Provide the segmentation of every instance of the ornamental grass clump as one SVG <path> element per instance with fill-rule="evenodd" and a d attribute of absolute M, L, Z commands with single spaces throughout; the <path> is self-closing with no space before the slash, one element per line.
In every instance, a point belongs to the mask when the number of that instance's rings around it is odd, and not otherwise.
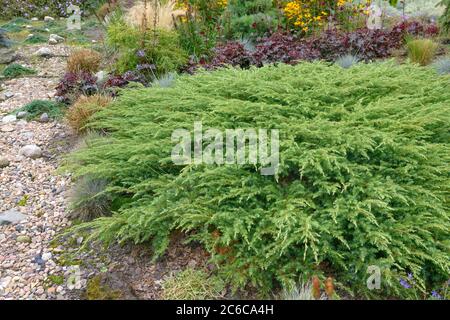
<path fill-rule="evenodd" d="M 165 253 L 173 231 L 184 230 L 188 239 L 203 245 L 223 277 L 240 289 L 251 283 L 262 294 L 280 286 L 290 287 L 302 276 L 306 279 L 317 276 L 323 279 L 333 275 L 337 291 L 344 289 L 360 295 L 392 297 L 417 297 L 449 278 L 449 219 L 450 103 L 449 76 L 438 76 L 433 69 L 389 61 L 355 65 L 344 72 L 340 66 L 319 62 L 272 66 L 247 70 L 225 69 L 177 78 L 176 86 L 167 88 L 155 87 L 124 91 L 110 106 L 99 112 L 88 127 L 110 133 L 70 156 L 65 167 L 74 173 L 74 179 L 88 175 L 95 175 L 108 181 L 107 193 L 124 198 L 123 205 L 116 207 L 113 215 L 73 227 L 70 232 L 90 231 L 88 241 L 152 243 L 156 258 Z M 261 176 L 261 165 L 175 165 L 170 158 L 175 144 L 171 139 L 174 130 L 183 128 L 192 133 L 195 121 L 202 121 L 203 127 L 221 130 L 237 128 L 279 129 L 280 163 L 275 176 Z M 368 266 L 377 266 L 381 274 L 381 290 L 367 290 Z M 399 281 L 409 273 L 414 274 L 415 288 L 405 289 Z"/>
<path fill-rule="evenodd" d="M 79 97 L 75 103 L 67 110 L 66 115 L 66 119 L 68 123 L 72 128 L 78 132 L 83 132 L 85 129 L 85 127 L 94 114 L 104 108 L 112 101 L 111 97 L 98 94 L 90 96 L 83 96 Z"/>
<path fill-rule="evenodd" d="M 407 44 L 408 56 L 411 62 L 420 64 L 421 66 L 425 66 L 430 64 L 434 58 L 439 45 L 430 39 L 415 39 L 417 40 L 408 41 Z"/>
<path fill-rule="evenodd" d="M 101 57 L 100 53 L 90 49 L 78 49 L 72 53 L 69 57 L 67 61 L 67 72 L 74 73 L 86 72 L 91 73 L 97 72 L 100 66 L 101 61 Z"/>

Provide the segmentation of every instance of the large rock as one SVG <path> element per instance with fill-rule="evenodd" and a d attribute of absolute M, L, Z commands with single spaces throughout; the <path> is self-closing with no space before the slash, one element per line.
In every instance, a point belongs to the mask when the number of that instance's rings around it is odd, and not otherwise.
<path fill-rule="evenodd" d="M 26 145 L 19 150 L 19 154 L 28 158 L 35 159 L 42 157 L 42 149 L 39 147 L 35 145 Z"/>
<path fill-rule="evenodd" d="M 65 41 L 66 40 L 62 37 L 56 34 L 50 34 L 49 39 L 49 44 L 57 44 Z"/>
<path fill-rule="evenodd" d="M 2 123 L 6 124 L 9 123 L 15 122 L 17 119 L 18 118 L 14 115 L 8 115 L 2 118 Z"/>
<path fill-rule="evenodd" d="M 42 47 L 34 53 L 34 55 L 46 58 L 52 57 L 53 55 L 50 49 L 45 47 Z"/>
<path fill-rule="evenodd" d="M 28 217 L 15 209 L 10 209 L 10 210 L 0 213 L 0 225 L 4 225 L 17 223 L 22 221 L 26 219 Z"/>
<path fill-rule="evenodd" d="M 16 60 L 17 56 L 14 50 L 9 48 L 0 48 L 0 64 L 8 64 Z"/>
<path fill-rule="evenodd" d="M 45 16 L 44 19 L 45 22 L 51 22 L 55 20 L 54 18 L 49 16 Z"/>

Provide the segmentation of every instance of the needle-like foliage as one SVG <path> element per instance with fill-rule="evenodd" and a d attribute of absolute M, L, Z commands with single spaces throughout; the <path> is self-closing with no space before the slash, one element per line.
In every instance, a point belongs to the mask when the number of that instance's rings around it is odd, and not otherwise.
<path fill-rule="evenodd" d="M 298 276 L 333 272 L 337 286 L 368 292 L 366 285 L 368 267 L 374 265 L 380 267 L 382 289 L 371 293 L 409 297 L 413 291 L 400 287 L 399 278 L 406 273 L 413 273 L 417 288 L 424 290 L 434 282 L 447 281 L 449 272 L 449 249 L 450 77 L 437 75 L 432 68 L 422 68 L 412 65 L 398 65 L 391 61 L 371 64 L 358 64 L 349 69 L 323 63 L 302 63 L 296 66 L 280 65 L 247 70 L 227 69 L 178 78 L 173 87 L 124 91 L 118 101 L 97 114 L 91 126 L 109 132 L 109 136 L 91 141 L 88 146 L 72 155 L 67 167 L 75 171 L 75 177 L 96 176 L 109 181 L 107 193 L 129 199 L 114 215 L 75 227 L 72 231 L 88 228 L 92 230 L 91 240 L 144 242 L 152 241 L 157 257 L 165 252 L 172 232 L 180 229 L 188 232 L 188 238 L 202 243 L 225 274 L 241 287 L 250 282 L 263 290 L 269 290 L 276 282 L 286 285 L 298 280 Z M 202 120 L 204 128 L 259 128 L 280 130 L 280 164 L 276 176 L 261 176 L 258 166 L 208 165 L 175 166 L 171 160 L 171 134 L 175 129 L 184 128 L 192 132 L 194 121 Z"/>

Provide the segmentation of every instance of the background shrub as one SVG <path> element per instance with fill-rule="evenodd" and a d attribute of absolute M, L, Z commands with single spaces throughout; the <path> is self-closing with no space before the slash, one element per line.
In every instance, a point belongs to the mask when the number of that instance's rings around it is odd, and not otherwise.
<path fill-rule="evenodd" d="M 139 29 L 127 25 L 122 16 L 118 15 L 111 22 L 108 27 L 107 34 L 107 43 L 111 46 L 119 51 L 119 58 L 115 66 L 115 71 L 120 74 L 129 71 L 138 71 L 151 79 L 169 72 L 177 71 L 187 62 L 188 58 L 186 52 L 181 49 L 178 35 L 175 31 L 159 30 L 154 30 L 140 33 Z"/>
<path fill-rule="evenodd" d="M 249 38 L 255 40 L 256 38 L 264 36 L 276 30 L 280 23 L 278 16 L 279 13 L 272 0 L 241 1 L 237 0 L 228 0 L 228 6 L 223 16 L 223 23 L 225 36 L 229 39 L 234 39 Z"/>
<path fill-rule="evenodd" d="M 28 18 L 35 17 L 39 17 L 43 18 L 45 16 L 64 17 L 68 16 L 67 8 L 72 4 L 80 7 L 83 12 L 92 11 L 106 1 L 100 0 L 73 0 L 69 1 L 65 0 L 13 0 L 15 1 L 7 0 L 0 0 L 0 8 L 3 8 L 0 12 L 0 18 L 7 19 L 15 17 L 24 17 Z"/>
<path fill-rule="evenodd" d="M 68 110 L 65 117 L 67 121 L 72 128 L 78 132 L 82 132 L 86 130 L 85 126 L 94 114 L 103 108 L 105 108 L 112 100 L 110 97 L 98 94 L 90 96 L 81 96 Z"/>
<path fill-rule="evenodd" d="M 445 7 L 444 11 L 440 18 L 440 23 L 442 27 L 443 30 L 447 33 L 449 33 L 450 31 L 450 0 L 442 0 L 440 3 L 440 5 Z"/>
<path fill-rule="evenodd" d="M 435 284 L 447 281 L 449 274 L 448 248 L 449 208 L 447 199 L 449 183 L 448 167 L 450 146 L 448 138 L 450 110 L 449 78 L 437 75 L 432 69 L 386 62 L 357 65 L 349 69 L 323 63 L 301 63 L 296 66 L 280 65 L 242 71 L 230 69 L 179 78 L 174 88 L 152 88 L 124 91 L 115 103 L 98 113 L 91 127 L 111 132 L 109 137 L 75 153 L 66 167 L 74 172 L 74 178 L 95 174 L 109 180 L 108 188 L 110 195 L 127 194 L 131 202 L 118 208 L 113 216 L 74 227 L 73 232 L 90 229 L 90 240 L 110 242 L 118 241 L 152 242 L 157 257 L 167 249 L 172 231 L 182 229 L 190 239 L 202 243 L 225 277 L 241 288 L 250 282 L 266 293 L 279 282 L 287 287 L 303 276 L 332 273 L 338 287 L 369 295 L 417 297 Z M 174 165 L 170 157 L 174 144 L 170 138 L 175 129 L 184 128 L 192 132 L 194 121 L 203 121 L 203 128 L 229 129 L 234 128 L 276 128 L 280 130 L 280 164 L 275 177 L 260 176 L 260 166 Z M 382 290 L 368 292 L 366 285 L 368 265 L 378 265 L 382 271 Z M 404 288 L 399 281 L 409 272 L 420 290 Z"/>
<path fill-rule="evenodd" d="M 100 66 L 101 61 L 101 57 L 100 53 L 90 49 L 78 49 L 72 53 L 69 57 L 67 61 L 67 71 L 73 73 L 85 72 L 90 73 L 94 73 L 98 71 Z"/>

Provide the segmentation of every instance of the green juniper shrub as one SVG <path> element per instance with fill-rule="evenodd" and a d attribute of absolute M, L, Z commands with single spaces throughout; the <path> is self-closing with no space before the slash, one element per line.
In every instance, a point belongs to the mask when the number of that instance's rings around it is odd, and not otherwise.
<path fill-rule="evenodd" d="M 23 76 L 36 74 L 36 71 L 32 69 L 16 63 L 13 63 L 9 65 L 2 71 L 2 76 L 9 78 L 14 78 L 21 77 Z"/>
<path fill-rule="evenodd" d="M 300 278 L 332 272 L 338 289 L 361 295 L 418 298 L 437 283 L 441 284 L 449 278 L 450 265 L 448 257 L 450 221 L 449 217 L 450 105 L 449 76 L 440 76 L 432 69 L 390 61 L 356 65 L 344 72 L 340 66 L 319 62 L 272 66 L 247 70 L 225 69 L 177 78 L 176 86 L 169 88 L 156 87 L 123 91 L 117 100 L 97 114 L 90 128 L 110 133 L 107 139 L 99 139 L 69 156 L 65 168 L 72 171 L 76 179 L 90 174 L 108 180 L 108 191 L 111 195 L 126 194 L 130 201 L 115 210 L 113 215 L 73 227 L 69 232 L 90 231 L 87 241 L 152 243 L 156 258 L 165 253 L 172 231 L 183 230 L 189 239 L 203 244 L 219 268 L 219 273 L 239 289 L 251 284 L 266 294 L 278 286 L 289 287 Z M 171 140 L 174 130 L 183 128 L 192 133 L 194 122 L 202 120 L 204 130 L 215 128 L 220 130 L 240 128 L 279 129 L 280 163 L 275 176 L 261 176 L 260 165 L 174 165 L 170 155 L 176 143 Z M 367 268 L 372 265 L 378 266 L 382 274 L 381 290 L 367 290 Z M 399 281 L 409 273 L 414 274 L 415 288 L 405 289 Z"/>
<path fill-rule="evenodd" d="M 225 35 L 227 39 L 232 39 L 249 38 L 254 40 L 267 34 L 277 30 L 280 22 L 279 17 L 279 12 L 272 0 L 243 1 L 235 0 L 231 0 L 223 16 L 223 22 Z"/>
<path fill-rule="evenodd" d="M 32 34 L 32 35 L 26 38 L 24 42 L 27 44 L 34 44 L 43 43 L 47 42 L 48 38 L 40 34 Z"/>
<path fill-rule="evenodd" d="M 8 32 L 19 32 L 23 30 L 25 25 L 26 25 L 30 23 L 30 21 L 24 18 L 19 17 L 12 20 L 1 26 L 1 28 L 7 31 Z"/>
<path fill-rule="evenodd" d="M 34 119 L 38 117 L 44 113 L 47 113 L 50 118 L 57 119 L 61 118 L 64 114 L 66 107 L 64 104 L 48 100 L 35 100 L 14 111 L 14 113 L 24 111 L 28 113 L 27 118 L 29 120 Z"/>

